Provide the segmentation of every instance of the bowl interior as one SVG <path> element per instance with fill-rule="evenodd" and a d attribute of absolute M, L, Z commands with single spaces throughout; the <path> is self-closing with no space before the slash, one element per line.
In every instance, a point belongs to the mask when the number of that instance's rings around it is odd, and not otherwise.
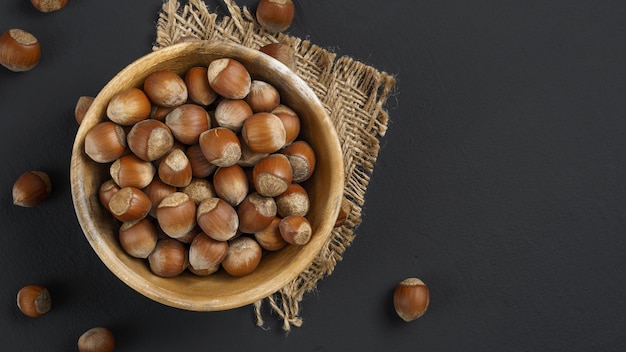
<path fill-rule="evenodd" d="M 205 311 L 223 310 L 244 306 L 270 295 L 292 280 L 310 264 L 329 238 L 337 215 L 343 193 L 344 177 L 342 155 L 335 129 L 319 100 L 307 84 L 282 64 L 259 51 L 233 44 L 218 42 L 197 41 L 173 45 L 140 58 L 121 71 L 100 91 L 87 113 L 76 135 L 71 158 L 71 183 L 73 202 L 79 222 L 91 246 L 107 267 L 126 284 L 147 297 L 161 303 L 186 310 Z M 308 217 L 313 227 L 313 234 L 310 242 L 303 246 L 289 246 L 277 252 L 266 253 L 259 267 L 252 273 L 243 277 L 232 277 L 222 271 L 207 277 L 199 277 L 187 272 L 175 278 L 161 278 L 151 273 L 145 261 L 131 257 L 124 252 L 117 241 L 119 224 L 99 203 L 97 191 L 102 183 L 110 178 L 108 165 L 95 163 L 84 152 L 84 141 L 87 131 L 97 123 L 106 119 L 106 106 L 114 94 L 129 87 L 141 87 L 146 75 L 159 70 L 171 70 L 181 75 L 193 66 L 207 66 L 213 59 L 229 57 L 240 61 L 250 72 L 253 78 L 264 80 L 274 85 L 281 94 L 281 100 L 295 110 L 301 118 L 302 128 L 301 138 L 309 142 L 315 151 L 317 158 L 317 165 L 313 177 L 305 183 L 311 200 L 311 207 Z"/>

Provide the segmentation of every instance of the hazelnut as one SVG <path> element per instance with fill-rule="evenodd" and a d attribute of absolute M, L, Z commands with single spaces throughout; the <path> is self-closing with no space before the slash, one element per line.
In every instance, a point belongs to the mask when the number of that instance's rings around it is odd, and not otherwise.
<path fill-rule="evenodd" d="M 243 139 L 243 138 L 239 133 L 238 137 L 241 147 L 241 155 L 240 160 L 236 162 L 240 166 L 245 167 L 251 170 L 251 166 L 252 167 L 260 160 L 268 156 L 268 153 L 257 153 L 251 150 Z"/>
<path fill-rule="evenodd" d="M 110 121 L 105 121 L 99 123 L 94 126 L 86 133 L 84 143 L 85 153 L 93 160 L 99 163 L 109 163 L 119 158 L 125 153 L 127 144 L 125 131 L 121 126 Z"/>
<path fill-rule="evenodd" d="M 175 109 L 175 107 L 166 107 L 155 105 L 153 105 L 151 111 L 150 118 L 164 122 L 166 117 L 171 111 Z"/>
<path fill-rule="evenodd" d="M 21 29 L 11 29 L 0 35 L 0 64 L 12 71 L 17 72 L 27 71 L 36 66 L 40 59 L 41 53 L 40 43 L 34 35 Z"/>
<path fill-rule="evenodd" d="M 256 19 L 263 28 L 271 32 L 282 32 L 289 28 L 294 18 L 295 12 L 293 2 L 290 0 L 261 0 L 258 5 L 256 11 Z"/>
<path fill-rule="evenodd" d="M 141 190 L 134 187 L 124 187 L 114 193 L 109 202 L 108 208 L 113 216 L 120 221 L 125 222 L 129 222 L 141 219 L 147 216 L 151 207 L 150 199 Z"/>
<path fill-rule="evenodd" d="M 192 104 L 184 104 L 169 112 L 165 119 L 165 123 L 171 130 L 176 139 L 180 142 L 187 145 L 198 144 L 200 133 L 207 131 L 210 127 L 210 119 L 209 115 L 205 109 L 198 105 Z"/>
<path fill-rule="evenodd" d="M 308 193 L 300 184 L 290 184 L 285 192 L 282 193 L 275 198 L 277 208 L 277 212 L 280 217 L 285 217 L 291 215 L 299 215 L 304 216 L 308 213 L 310 205 Z"/>
<path fill-rule="evenodd" d="M 231 205 L 235 206 L 241 203 L 248 193 L 249 187 L 247 177 L 242 167 L 236 164 L 231 166 L 218 168 L 213 175 L 213 185 L 216 195 L 221 198 Z"/>
<path fill-rule="evenodd" d="M 315 153 L 311 146 L 306 142 L 301 140 L 294 142 L 283 149 L 282 152 L 288 159 L 292 170 L 292 182 L 297 183 L 303 182 L 309 179 L 312 175 L 314 171 L 316 163 L 316 158 Z"/>
<path fill-rule="evenodd" d="M 128 154 L 121 157 L 112 163 L 110 167 L 110 174 L 113 180 L 121 187 L 125 187 L 129 186 L 141 189 L 149 185 L 155 174 L 155 169 L 151 162 L 145 161 L 132 154 Z"/>
<path fill-rule="evenodd" d="M 222 167 L 230 166 L 236 164 L 241 156 L 241 146 L 236 134 L 228 128 L 222 127 L 216 127 L 204 132 L 200 135 L 199 144 L 203 154 L 208 161 L 213 164 Z"/>
<path fill-rule="evenodd" d="M 175 107 L 184 104 L 188 98 L 188 91 L 183 78 L 173 72 L 165 70 L 161 70 L 152 73 L 145 78 L 143 89 L 150 100 L 157 105 L 167 107 Z"/>
<path fill-rule="evenodd" d="M 196 270 L 203 270 L 215 268 L 218 268 L 220 264 L 226 256 L 229 245 L 227 241 L 218 241 L 201 232 L 195 236 L 189 247 L 189 261 L 190 267 Z"/>
<path fill-rule="evenodd" d="M 250 74 L 247 70 L 239 61 L 229 58 L 221 58 L 213 61 L 209 64 L 207 74 L 210 86 L 216 92 L 223 97 L 229 99 L 242 99 L 247 96 L 250 90 L 251 80 Z"/>
<path fill-rule="evenodd" d="M 277 196 L 286 191 L 292 181 L 292 170 L 289 161 L 285 155 L 281 154 L 271 154 L 257 162 L 253 168 L 253 178 L 254 186 L 257 192 L 264 196 L 271 197 Z"/>
<path fill-rule="evenodd" d="M 239 230 L 244 233 L 254 233 L 260 231 L 269 225 L 276 215 L 276 204 L 273 198 L 263 196 L 260 194 L 255 192 L 249 194 L 241 203 L 238 208 L 237 212 L 239 219 Z"/>
<path fill-rule="evenodd" d="M 184 79 L 185 83 L 187 86 L 189 99 L 195 103 L 203 106 L 207 106 L 213 103 L 218 97 L 217 93 L 210 87 L 207 74 L 208 70 L 206 67 L 191 67 L 186 73 Z"/>
<path fill-rule="evenodd" d="M 286 135 L 285 140 L 285 145 L 291 144 L 298 136 L 300 132 L 301 126 L 300 119 L 296 112 L 287 106 L 281 104 L 272 111 L 273 114 L 280 118 L 282 122 L 285 129 Z"/>
<path fill-rule="evenodd" d="M 239 99 L 222 99 L 217 105 L 215 111 L 215 118 L 219 126 L 228 128 L 235 132 L 239 132 L 241 129 L 245 120 L 253 114 L 253 112 L 250 106 L 246 101 Z"/>
<path fill-rule="evenodd" d="M 243 139 L 252 151 L 259 153 L 272 153 L 278 150 L 284 146 L 286 141 L 286 132 L 283 124 L 280 118 L 271 113 L 264 112 L 256 113 L 245 120 L 241 132 Z"/>
<path fill-rule="evenodd" d="M 182 188 L 181 191 L 189 195 L 196 204 L 200 203 L 204 200 L 216 196 L 214 188 L 211 181 L 205 178 L 192 178 L 191 182 L 187 186 Z"/>
<path fill-rule="evenodd" d="M 259 80 L 253 80 L 251 83 L 250 91 L 244 100 L 247 102 L 254 113 L 261 112 L 270 112 L 280 105 L 280 94 L 276 88 L 267 82 Z"/>
<path fill-rule="evenodd" d="M 171 130 L 167 125 L 160 121 L 152 119 L 147 119 L 134 124 L 127 136 L 127 143 L 130 150 L 139 158 L 146 161 L 152 161 L 160 158 L 166 154 L 174 145 L 174 137 Z"/>
<path fill-rule="evenodd" d="M 312 233 L 312 229 L 309 221 L 305 217 L 298 215 L 292 215 L 282 218 L 279 224 L 279 230 L 282 237 L 285 241 L 291 244 L 298 245 L 303 245 L 308 243 L 311 237 Z"/>
<path fill-rule="evenodd" d="M 88 96 L 80 96 L 77 102 L 74 110 L 74 114 L 76 122 L 80 125 L 89 108 L 95 99 L 94 97 Z"/>
<path fill-rule="evenodd" d="M 297 67 L 296 68 L 295 51 L 291 46 L 285 44 L 279 43 L 270 43 L 260 48 L 259 50 L 264 53 L 272 57 L 285 65 L 293 71 L 296 71 Z"/>
<path fill-rule="evenodd" d="M 218 166 L 209 162 L 202 152 L 202 150 L 199 144 L 193 144 L 195 145 L 188 146 L 185 152 L 189 161 L 191 165 L 193 177 L 203 178 L 212 175 Z"/>
<path fill-rule="evenodd" d="M 231 239 L 236 236 L 239 225 L 239 219 L 236 211 L 230 204 L 219 198 L 214 197 L 212 198 L 207 198 L 198 205 L 197 212 L 197 223 L 204 233 L 215 240 L 224 241 Z"/>
<path fill-rule="evenodd" d="M 261 260 L 262 254 L 262 248 L 253 238 L 243 236 L 245 237 L 239 237 L 231 241 L 230 241 L 228 250 L 226 256 L 221 264 L 225 271 L 230 275 L 238 277 L 246 275 L 254 271 L 258 266 Z"/>
<path fill-rule="evenodd" d="M 99 188 L 98 196 L 101 203 L 108 211 L 110 211 L 109 207 L 109 203 L 111 198 L 120 188 L 113 180 L 108 180 L 101 184 Z"/>
<path fill-rule="evenodd" d="M 429 289 L 422 280 L 415 278 L 409 278 L 400 282 L 395 288 L 393 296 L 393 302 L 396 312 L 404 321 L 409 322 L 421 317 L 427 310 L 429 303 Z"/>
<path fill-rule="evenodd" d="M 21 312 L 27 316 L 34 318 L 39 317 L 47 313 L 51 308 L 51 297 L 48 290 L 44 287 L 39 285 L 27 285 L 20 289 L 17 294 L 17 305 Z"/>
<path fill-rule="evenodd" d="M 120 125 L 126 126 L 130 126 L 138 122 L 146 119 L 150 116 L 152 108 L 150 101 L 144 92 L 140 89 L 132 87 L 132 88 L 125 89 L 117 93 L 112 97 L 107 106 L 107 117 L 112 121 Z"/>
<path fill-rule="evenodd" d="M 182 192 L 175 192 L 162 199 L 157 208 L 157 220 L 160 227 L 169 237 L 176 238 L 182 237 L 192 230 L 196 225 L 196 205 L 192 199 L 186 194 Z"/>
<path fill-rule="evenodd" d="M 158 167 L 158 175 L 161 180 L 167 184 L 177 187 L 185 187 L 191 182 L 192 176 L 192 172 L 191 165 L 184 151 L 177 149 L 173 149 L 162 158 Z"/>
<path fill-rule="evenodd" d="M 120 244 L 126 253 L 136 258 L 147 258 L 156 245 L 158 237 L 158 233 L 156 228 L 152 222 L 146 218 L 144 218 L 136 221 L 128 222 L 123 223 L 120 227 L 118 236 Z"/>
<path fill-rule="evenodd" d="M 46 13 L 57 11 L 61 9 L 66 6 L 68 0 L 31 0 L 31 4 L 32 4 L 34 8 L 41 12 Z"/>
<path fill-rule="evenodd" d="M 150 269 L 154 274 L 163 277 L 173 277 L 182 273 L 189 266 L 188 257 L 188 250 L 184 244 L 172 238 L 166 238 L 158 241 L 156 246 L 152 253 L 148 257 L 148 261 Z"/>
<path fill-rule="evenodd" d="M 150 184 L 141 190 L 148 196 L 152 206 L 149 214 L 156 219 L 157 213 L 156 215 L 157 208 L 163 198 L 177 191 L 177 187 L 167 184 L 157 177 L 154 177 Z"/>
<path fill-rule="evenodd" d="M 343 226 L 347 219 L 351 211 L 351 205 L 349 201 L 345 198 L 343 198 L 342 201 L 334 227 L 335 228 Z"/>
<path fill-rule="evenodd" d="M 114 351 L 115 343 L 114 335 L 112 333 L 109 329 L 102 327 L 96 327 L 88 330 L 81 335 L 78 340 L 77 345 L 79 352 L 110 352 Z"/>
<path fill-rule="evenodd" d="M 279 228 L 279 224 L 282 219 L 278 217 L 274 217 L 268 226 L 267 226 L 261 230 L 254 233 L 254 236 L 256 240 L 263 249 L 270 251 L 276 251 L 282 249 L 289 244 L 282 238 Z"/>
<path fill-rule="evenodd" d="M 34 207 L 48 199 L 51 193 L 51 182 L 49 176 L 44 171 L 27 171 L 18 177 L 13 186 L 12 192 L 13 204 L 24 207 Z"/>

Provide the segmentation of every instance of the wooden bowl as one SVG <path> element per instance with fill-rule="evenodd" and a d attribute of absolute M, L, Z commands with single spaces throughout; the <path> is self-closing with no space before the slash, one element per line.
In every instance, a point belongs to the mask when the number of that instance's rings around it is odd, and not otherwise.
<path fill-rule="evenodd" d="M 164 48 L 140 58 L 119 72 L 100 92 L 89 109 L 77 133 L 73 147 L 71 161 L 71 187 L 74 206 L 80 224 L 89 243 L 106 266 L 123 282 L 148 298 L 169 306 L 196 311 L 216 311 L 241 307 L 266 297 L 277 291 L 296 277 L 311 263 L 329 238 L 338 213 L 343 193 L 344 172 L 341 149 L 334 127 L 318 98 L 306 83 L 284 65 L 259 51 L 237 45 L 220 42 L 197 41 L 178 44 Z M 84 153 L 84 142 L 87 131 L 96 124 L 106 119 L 106 106 L 115 93 L 130 87 L 141 87 L 144 80 L 150 73 L 160 70 L 171 70 L 181 75 L 193 66 L 208 66 L 211 61 L 223 57 L 233 58 L 244 64 L 254 78 L 264 80 L 274 85 L 280 91 L 282 101 L 294 109 L 300 116 L 302 125 L 301 139 L 309 141 L 317 155 L 317 165 L 313 176 L 307 182 L 306 187 L 309 193 L 311 206 L 308 216 L 313 228 L 313 234 L 309 243 L 303 246 L 289 246 L 279 251 L 265 254 L 258 268 L 252 273 L 242 277 L 233 277 L 222 271 L 203 278 L 187 272 L 173 278 L 163 278 L 152 274 L 145 260 L 137 259 L 127 255 L 118 242 L 119 223 L 101 205 L 98 198 L 98 189 L 103 182 L 110 179 L 108 165 L 95 163 Z"/>

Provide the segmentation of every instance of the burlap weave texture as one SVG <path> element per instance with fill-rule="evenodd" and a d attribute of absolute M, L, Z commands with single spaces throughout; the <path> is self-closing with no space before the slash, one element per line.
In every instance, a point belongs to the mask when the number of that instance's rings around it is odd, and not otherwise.
<path fill-rule="evenodd" d="M 202 0 L 188 0 L 184 6 L 175 0 L 169 0 L 163 4 L 157 24 L 157 34 L 153 51 L 185 40 L 219 40 L 231 42 L 257 49 L 267 44 L 278 42 L 290 45 L 296 52 L 296 73 L 307 82 L 320 99 L 336 128 L 342 148 L 346 174 L 344 196 L 350 208 L 345 225 L 334 229 L 327 243 L 309 267 L 290 283 L 274 294 L 254 304 L 258 326 L 264 326 L 262 304 L 265 299 L 273 311 L 283 319 L 283 329 L 289 331 L 292 326 L 301 327 L 300 305 L 304 295 L 315 289 L 319 280 L 331 274 L 347 248 L 355 238 L 355 229 L 362 221 L 362 209 L 365 202 L 365 194 L 380 148 L 379 138 L 385 135 L 388 123 L 388 114 L 385 108 L 385 103 L 395 84 L 394 77 L 346 56 L 339 57 L 335 54 L 302 39 L 281 33 L 271 33 L 262 29 L 247 8 L 241 8 L 230 0 L 223 0 L 230 15 L 219 18 L 217 13 L 211 11 Z"/>

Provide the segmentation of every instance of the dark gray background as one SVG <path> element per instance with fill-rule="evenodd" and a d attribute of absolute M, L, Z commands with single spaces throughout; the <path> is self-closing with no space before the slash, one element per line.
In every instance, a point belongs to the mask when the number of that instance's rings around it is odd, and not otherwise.
<path fill-rule="evenodd" d="M 296 1 L 296 18 L 289 32 L 393 74 L 399 81 L 387 104 L 391 119 L 367 195 L 363 224 L 357 229 L 357 237 L 332 275 L 319 283 L 317 292 L 307 295 L 302 305 L 303 326 L 285 337 L 277 317 L 266 315 L 267 331 L 255 327 L 251 307 L 212 313 L 185 312 L 150 301 L 121 283 L 99 260 L 83 236 L 72 207 L 69 182 L 70 151 L 77 128 L 72 111 L 79 95 L 94 95 L 118 70 L 151 50 L 161 0 L 118 0 L 98 1 L 70 0 L 66 8 L 53 14 L 38 14 L 26 0 L 0 1 L 0 31 L 19 27 L 38 35 L 44 52 L 40 63 L 33 71 L 18 74 L 0 69 L 0 129 L 2 136 L 0 179 L 0 349 L 7 351 L 66 351 L 74 349 L 78 335 L 92 326 L 106 325 L 115 333 L 119 351 L 225 350 L 238 351 L 619 351 L 626 346 L 624 304 L 626 296 L 626 149 L 626 4 L 622 1 L 531 0 L 417 1 L 330 0 Z M 391 298 L 394 285 L 410 275 L 422 278 L 431 288 L 431 309 L 420 319 L 407 325 L 394 315 Z M 52 199 L 36 209 L 11 206 L 11 185 L 22 172 L 33 169 L 49 171 L 54 187 Z M 51 312 L 40 319 L 29 319 L 16 310 L 15 295 L 21 286 L 37 282 L 49 286 L 55 304 Z M 222 14 L 225 7 L 217 0 L 206 3 Z M 239 1 L 254 8 L 256 1 Z"/>

